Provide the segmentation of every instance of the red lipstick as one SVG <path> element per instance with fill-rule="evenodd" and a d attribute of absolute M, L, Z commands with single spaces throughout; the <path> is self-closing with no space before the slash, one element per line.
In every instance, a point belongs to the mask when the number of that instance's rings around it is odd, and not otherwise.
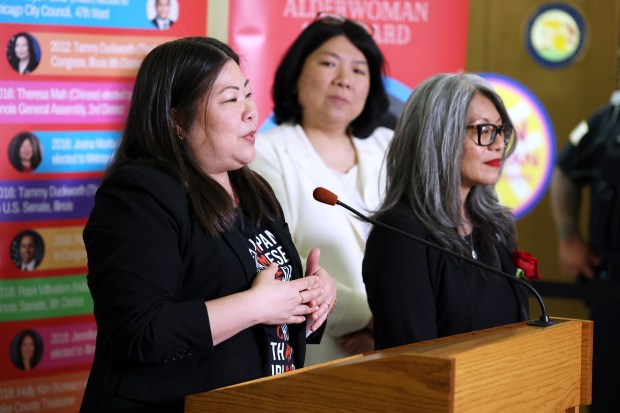
<path fill-rule="evenodd" d="M 484 163 L 492 167 L 499 168 L 501 164 L 501 158 L 496 158 L 498 159 L 494 159 L 487 162 Z"/>

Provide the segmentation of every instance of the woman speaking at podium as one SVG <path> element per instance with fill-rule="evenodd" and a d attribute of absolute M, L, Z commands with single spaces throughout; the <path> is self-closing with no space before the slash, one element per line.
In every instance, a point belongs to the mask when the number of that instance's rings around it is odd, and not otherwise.
<path fill-rule="evenodd" d="M 157 46 L 146 56 L 138 73 L 126 124 L 118 149 L 96 194 L 95 204 L 83 233 L 88 257 L 88 284 L 94 303 L 94 313 L 98 330 L 94 360 L 80 411 L 85 412 L 183 412 L 184 396 L 303 367 L 306 343 L 320 341 L 322 326 L 335 299 L 335 287 L 329 275 L 318 264 L 318 249 L 309 254 L 305 274 L 274 194 L 264 180 L 246 166 L 254 159 L 254 136 L 257 126 L 257 110 L 248 81 L 239 68 L 237 55 L 225 44 L 210 38 L 198 37 L 177 40 Z"/>

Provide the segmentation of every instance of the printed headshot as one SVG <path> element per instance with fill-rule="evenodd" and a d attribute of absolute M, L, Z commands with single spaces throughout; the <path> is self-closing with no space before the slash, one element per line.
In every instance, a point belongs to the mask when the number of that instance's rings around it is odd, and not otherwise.
<path fill-rule="evenodd" d="M 155 27 L 160 30 L 168 30 L 177 21 L 179 13 L 179 7 L 178 0 L 147 0 L 147 17 Z"/>
<path fill-rule="evenodd" d="M 38 41 L 30 34 L 23 31 L 12 36 L 9 41 L 7 47 L 7 58 L 9 63 L 14 70 L 20 74 L 28 74 L 34 71 L 39 64 L 41 56 L 41 51 Z"/>
<path fill-rule="evenodd" d="M 33 271 L 37 268 L 42 261 L 44 256 L 44 243 L 42 238 L 35 230 L 26 230 L 19 233 L 12 242 L 11 249 L 11 254 L 14 264 L 22 271 L 28 272 Z"/>
<path fill-rule="evenodd" d="M 29 132 L 21 132 L 13 137 L 8 147 L 8 153 L 9 161 L 17 171 L 27 173 L 34 171 L 39 165 L 42 159 L 42 151 L 39 139 L 33 134 Z"/>
<path fill-rule="evenodd" d="M 35 330 L 25 330 L 16 335 L 11 344 L 10 353 L 10 357 L 14 365 L 19 369 L 24 371 L 34 369 L 41 359 L 43 351 L 43 342 L 41 336 Z"/>

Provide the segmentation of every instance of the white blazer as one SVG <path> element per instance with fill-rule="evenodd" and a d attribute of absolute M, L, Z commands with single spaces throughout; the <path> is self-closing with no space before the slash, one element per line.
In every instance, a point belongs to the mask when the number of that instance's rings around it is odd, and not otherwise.
<path fill-rule="evenodd" d="M 337 178 L 334 171 L 327 167 L 312 146 L 300 125 L 284 124 L 258 135 L 256 139 L 256 157 L 250 167 L 264 177 L 272 187 L 281 205 L 296 247 L 304 262 L 311 249 L 318 246 L 321 250 L 320 265 L 327 270 L 336 282 L 338 302 L 327 323 L 327 328 L 320 345 L 308 345 L 305 366 L 348 356 L 336 342 L 337 337 L 365 328 L 372 316 L 367 301 L 361 273 L 362 260 L 370 224 L 364 222 L 342 207 L 325 205 L 314 200 L 312 194 L 315 188 L 321 186 L 339 195 L 342 202 L 352 204 L 342 197 L 349 192 Z M 353 139 L 358 158 L 358 171 L 361 191 L 360 195 L 370 212 L 377 208 L 385 190 L 385 170 L 384 159 L 387 147 L 394 131 L 379 126 L 368 139 Z"/>

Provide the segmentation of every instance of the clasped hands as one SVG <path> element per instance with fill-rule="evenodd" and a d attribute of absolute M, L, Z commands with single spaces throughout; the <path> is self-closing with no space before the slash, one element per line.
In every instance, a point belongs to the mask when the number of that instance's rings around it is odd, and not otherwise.
<path fill-rule="evenodd" d="M 298 324 L 306 322 L 306 330 L 307 334 L 315 331 L 320 328 L 335 305 L 336 299 L 336 288 L 332 278 L 319 264 L 320 250 L 315 247 L 307 257 L 305 277 L 285 282 L 273 279 L 279 267 L 274 263 L 270 264 L 266 269 L 259 272 L 251 288 L 257 294 L 261 297 L 262 308 L 256 310 L 264 314 L 260 317 L 263 324 Z"/>

